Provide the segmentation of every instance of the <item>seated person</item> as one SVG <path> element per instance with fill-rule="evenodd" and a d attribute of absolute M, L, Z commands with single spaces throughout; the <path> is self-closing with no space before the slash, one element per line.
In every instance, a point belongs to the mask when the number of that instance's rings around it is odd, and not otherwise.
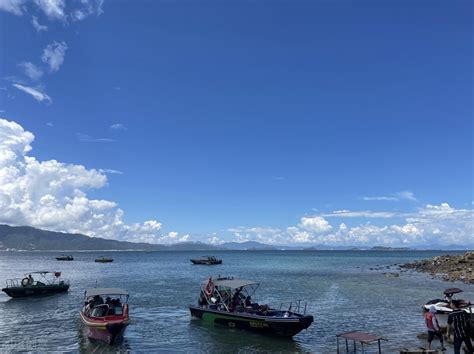
<path fill-rule="evenodd" d="M 245 307 L 250 307 L 252 306 L 251 297 L 249 296 L 248 295 L 245 299 Z"/>

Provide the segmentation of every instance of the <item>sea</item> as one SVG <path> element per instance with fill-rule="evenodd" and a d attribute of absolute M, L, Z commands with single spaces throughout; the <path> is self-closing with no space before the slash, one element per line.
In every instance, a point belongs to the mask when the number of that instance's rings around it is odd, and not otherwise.
<path fill-rule="evenodd" d="M 21 276 L 32 271 L 59 271 L 72 283 L 68 293 L 31 299 L 12 299 L 0 293 L 0 352 L 100 352 L 227 353 L 336 353 L 336 334 L 356 330 L 383 336 L 387 340 L 382 342 L 383 353 L 396 352 L 405 347 L 418 347 L 426 344 L 416 336 L 425 331 L 421 306 L 430 299 L 442 297 L 444 288 L 455 286 L 462 288 L 464 298 L 474 300 L 474 286 L 461 283 L 449 283 L 415 271 L 402 271 L 398 277 L 386 273 L 399 272 L 396 265 L 448 253 L 436 251 L 225 251 L 213 252 L 214 256 L 224 259 L 222 265 L 206 266 L 192 265 L 189 259 L 202 257 L 206 252 L 189 251 L 149 252 L 68 252 L 74 256 L 73 262 L 61 262 L 54 259 L 60 252 L 0 252 L 0 281 Z M 257 334 L 206 323 L 191 317 L 188 306 L 197 302 L 201 283 L 211 276 L 216 277 L 220 275 L 253 280 L 260 284 L 254 297 L 256 301 L 280 308 L 300 300 L 307 303 L 306 312 L 314 316 L 314 324 L 291 339 Z M 131 322 L 121 343 L 111 347 L 103 343 L 88 340 L 78 315 L 84 300 L 84 290 L 92 287 L 118 287 L 128 290 Z M 95 263 L 94 259 L 103 255 L 113 257 L 114 263 Z M 371 352 L 376 352 L 376 347 L 366 347 Z"/>

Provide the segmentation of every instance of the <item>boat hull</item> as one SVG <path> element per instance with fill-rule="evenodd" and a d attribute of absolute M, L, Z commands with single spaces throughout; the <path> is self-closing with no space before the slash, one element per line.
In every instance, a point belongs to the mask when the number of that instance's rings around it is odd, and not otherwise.
<path fill-rule="evenodd" d="M 51 295 L 59 293 L 67 292 L 69 288 L 68 283 L 63 285 L 41 286 L 14 287 L 3 288 L 2 291 L 6 293 L 9 297 L 15 298 L 37 296 Z"/>
<path fill-rule="evenodd" d="M 222 264 L 222 260 L 212 261 L 201 260 L 197 260 L 191 259 L 191 262 L 196 265 L 213 265 Z"/>
<path fill-rule="evenodd" d="M 98 340 L 106 343 L 110 345 L 114 345 L 122 340 L 126 329 L 129 323 L 129 318 L 112 320 L 108 321 L 94 320 L 84 315 L 81 310 L 80 315 L 82 323 L 85 325 L 85 329 L 87 337 L 94 340 Z"/>
<path fill-rule="evenodd" d="M 263 333 L 287 337 L 292 337 L 304 329 L 308 328 L 313 321 L 313 316 L 310 315 L 286 318 L 282 317 L 278 317 L 262 316 L 243 313 L 234 313 L 191 306 L 190 309 L 191 315 L 204 321 L 225 326 L 259 333 Z"/>

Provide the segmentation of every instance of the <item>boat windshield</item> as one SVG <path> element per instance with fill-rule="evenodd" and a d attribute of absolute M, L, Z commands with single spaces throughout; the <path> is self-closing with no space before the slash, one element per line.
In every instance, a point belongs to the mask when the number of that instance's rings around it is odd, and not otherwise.
<path fill-rule="evenodd" d="M 202 283 L 201 288 L 201 292 L 199 300 L 199 305 L 213 305 L 230 312 L 240 308 L 251 308 L 258 306 L 253 297 L 260 283 L 228 277 L 224 278 L 218 277 L 215 281 L 210 277 L 207 282 Z"/>

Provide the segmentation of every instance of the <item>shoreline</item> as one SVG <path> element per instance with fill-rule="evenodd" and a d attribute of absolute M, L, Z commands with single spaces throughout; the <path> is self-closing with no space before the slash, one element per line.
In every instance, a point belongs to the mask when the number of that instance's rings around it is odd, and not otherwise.
<path fill-rule="evenodd" d="M 432 277 L 436 278 L 440 278 L 445 281 L 451 282 L 460 281 L 469 284 L 474 284 L 474 252 L 467 252 L 463 255 L 443 255 L 399 265 L 400 269 L 410 269 L 418 272 L 431 274 Z"/>

